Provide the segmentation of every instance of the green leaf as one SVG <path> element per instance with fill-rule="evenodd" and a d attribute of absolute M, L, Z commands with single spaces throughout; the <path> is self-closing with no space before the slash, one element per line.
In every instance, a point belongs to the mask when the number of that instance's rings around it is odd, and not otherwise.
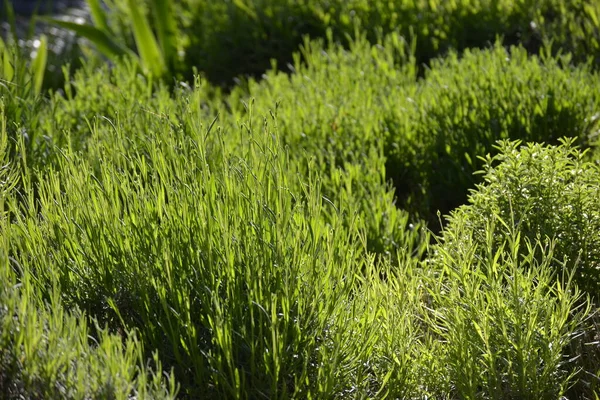
<path fill-rule="evenodd" d="M 589 4 L 584 4 L 583 6 L 586 13 L 590 18 L 596 27 L 600 27 L 600 20 L 593 6 Z"/>
<path fill-rule="evenodd" d="M 172 10 L 171 3 L 167 0 L 153 0 L 152 3 L 156 29 L 158 38 L 164 59 L 167 64 L 171 67 L 177 54 L 177 40 L 176 42 L 177 26 L 176 20 Z"/>
<path fill-rule="evenodd" d="M 14 68 L 11 62 L 11 54 L 9 48 L 5 45 L 4 41 L 0 37 L 0 56 L 2 59 L 2 68 L 1 73 L 2 79 L 8 82 L 12 82 L 14 77 Z"/>
<path fill-rule="evenodd" d="M 86 24 L 79 24 L 52 18 L 44 18 L 42 19 L 48 22 L 70 30 L 79 35 L 91 41 L 103 54 L 112 59 L 127 55 L 137 58 L 135 54 L 130 50 L 120 45 L 105 32 L 93 26 Z"/>
<path fill-rule="evenodd" d="M 99 29 L 107 34 L 109 33 L 108 26 L 106 20 L 106 16 L 104 11 L 99 0 L 87 0 L 90 9 L 90 13 L 95 26 Z"/>
<path fill-rule="evenodd" d="M 7 1 L 4 1 L 4 10 L 6 14 L 5 15 L 3 19 L 8 22 L 10 29 L 10 34 L 11 34 L 13 38 L 17 38 L 16 23 L 16 19 L 15 15 L 14 10 L 11 3 Z"/>
<path fill-rule="evenodd" d="M 166 66 L 165 61 L 160 51 L 158 44 L 152 31 L 148 20 L 139 8 L 135 0 L 128 0 L 128 3 L 133 25 L 133 31 L 136 43 L 144 69 L 157 77 L 163 76 L 166 71 Z"/>
<path fill-rule="evenodd" d="M 233 3 L 241 10 L 245 12 L 248 16 L 254 20 L 258 20 L 258 17 L 255 11 L 242 0 L 233 0 Z"/>
<path fill-rule="evenodd" d="M 39 96 L 42 90 L 47 61 L 47 53 L 48 41 L 46 35 L 42 35 L 40 38 L 40 44 L 37 50 L 37 53 L 32 63 L 32 68 L 34 87 L 34 92 L 36 96 Z"/>

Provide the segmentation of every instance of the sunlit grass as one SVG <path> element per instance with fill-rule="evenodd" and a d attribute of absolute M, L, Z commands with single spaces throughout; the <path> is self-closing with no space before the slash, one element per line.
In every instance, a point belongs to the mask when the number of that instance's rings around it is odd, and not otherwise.
<path fill-rule="evenodd" d="M 197 76 L 193 86 L 181 82 L 175 88 L 143 73 L 131 58 L 99 69 L 92 60 L 59 91 L 42 96 L 27 63 L 14 61 L 7 47 L 3 61 L 26 72 L 2 87 L 0 171 L 0 391 L 12 398 L 439 398 L 594 398 L 598 391 L 597 330 L 591 313 L 597 312 L 599 177 L 593 158 L 597 136 L 598 77 L 589 66 L 571 66 L 569 56 L 532 58 L 521 48 L 472 51 L 433 62 L 424 77 L 419 75 L 414 43 L 394 33 L 372 44 L 363 35 L 346 48 L 335 43 L 332 32 L 327 43 L 307 40 L 289 75 L 274 70 L 225 94 Z M 468 201 L 445 218 L 436 213 L 449 200 L 468 197 Z M 422 218 L 444 220 L 439 236 L 428 231 Z M 498 138 L 553 143 L 559 146 L 507 141 L 497 143 Z"/>

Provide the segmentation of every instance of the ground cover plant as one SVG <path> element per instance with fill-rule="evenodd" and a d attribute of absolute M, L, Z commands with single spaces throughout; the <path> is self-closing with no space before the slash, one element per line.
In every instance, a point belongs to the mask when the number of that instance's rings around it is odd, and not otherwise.
<path fill-rule="evenodd" d="M 43 294 L 32 281 L 37 278 L 23 270 L 18 260 L 10 256 L 11 234 L 7 228 L 9 211 L 7 204 L 9 192 L 15 189 L 20 177 L 12 170 L 7 168 L 8 152 L 8 139 L 3 104 L 0 115 L 0 156 L 3 166 L 0 170 L 0 228 L 1 232 L 0 275 L 2 284 L 0 288 L 0 392 L 4 398 L 108 398 L 123 399 L 135 396 L 166 399 L 175 397 L 176 387 L 172 375 L 169 384 L 161 372 L 160 362 L 155 356 L 154 371 L 150 370 L 142 353 L 143 348 L 132 330 L 125 338 L 110 334 L 103 328 L 98 329 L 93 343 L 89 342 L 90 322 L 75 308 L 65 309 L 61 300 L 62 295 L 58 287 L 46 288 Z"/>
<path fill-rule="evenodd" d="M 283 174 L 286 156 L 267 142 L 250 143 L 245 158 L 223 156 L 222 164 L 210 169 L 204 150 L 193 138 L 178 138 L 175 131 L 158 149 L 159 138 L 148 139 L 148 148 L 139 147 L 137 157 L 130 153 L 100 164 L 97 170 L 72 154 L 66 154 L 59 174 L 45 174 L 39 185 L 39 205 L 29 209 L 29 217 L 15 203 L 12 210 L 17 219 L 41 218 L 33 236 L 14 225 L 11 252 L 27 254 L 21 267 L 38 278 L 40 292 L 51 282 L 60 286 L 64 302 L 77 306 L 115 329 L 140 328 L 146 344 L 160 352 L 179 373 L 179 379 L 194 396 L 214 385 L 214 396 L 257 396 L 260 392 L 272 397 L 317 393 L 321 395 L 340 390 L 353 375 L 338 377 L 339 368 L 347 368 L 355 373 L 361 354 L 345 354 L 353 347 L 369 344 L 370 328 L 362 319 L 354 319 L 353 293 L 362 274 L 371 271 L 375 260 L 365 254 L 360 217 L 349 205 L 320 196 L 317 182 L 286 182 L 294 177 Z M 338 331 L 354 324 L 365 325 L 358 335 L 347 337 Z M 197 168 L 187 168 L 192 159 L 198 158 Z M 76 246 L 65 252 L 62 245 L 68 242 Z M 102 142 L 96 142 L 94 148 L 102 152 Z M 86 199 L 88 207 L 76 206 Z M 205 132 L 198 132 L 198 142 Z M 163 157 L 170 150 L 172 157 Z M 198 203 L 198 196 L 207 198 Z"/>
<path fill-rule="evenodd" d="M 283 70 L 292 59 L 292 55 L 303 41 L 303 36 L 324 37 L 330 28 L 336 40 L 347 43 L 358 32 L 365 32 L 373 42 L 382 33 L 398 32 L 407 38 L 414 38 L 416 43 L 415 55 L 419 66 L 453 49 L 484 48 L 501 36 L 507 45 L 521 44 L 531 53 L 536 54 L 545 42 L 553 42 L 553 50 L 563 49 L 572 52 L 575 60 L 582 62 L 591 59 L 597 64 L 600 59 L 600 9 L 598 3 L 587 0 L 568 1 L 562 0 L 440 1 L 397 0 L 393 1 L 337 0 L 332 1 L 312 0 L 299 2 L 288 0 L 263 0 L 220 2 L 201 0 L 187 0 L 176 2 L 150 0 L 142 2 L 87 0 L 91 13 L 88 23 L 82 24 L 54 19 L 55 24 L 68 28 L 92 40 L 100 51 L 112 58 L 122 54 L 139 54 L 143 69 L 156 75 L 192 79 L 193 67 L 203 72 L 214 83 L 230 87 L 241 75 L 260 77 L 275 59 Z"/>
<path fill-rule="evenodd" d="M 438 219 L 437 212 L 446 213 L 466 201 L 468 191 L 479 181 L 474 173 L 484 166 L 478 157 L 496 151 L 494 145 L 498 140 L 507 139 L 556 143 L 567 131 L 584 147 L 596 146 L 598 134 L 597 116 L 600 105 L 598 78 L 587 66 L 571 67 L 568 57 L 530 57 L 523 48 L 504 48 L 498 42 L 492 49 L 467 51 L 460 57 L 455 53 L 434 62 L 422 79 L 418 78 L 416 61 L 411 49 L 414 44 L 394 33 L 381 39 L 374 47 L 363 36 L 347 50 L 334 45 L 307 44 L 303 51 L 304 64 L 297 57 L 292 76 L 272 70 L 260 81 L 249 80 L 247 86 L 235 90 L 226 98 L 228 109 L 239 119 L 247 116 L 245 103 L 254 97 L 257 120 L 278 102 L 277 114 L 281 117 L 280 125 L 285 141 L 312 154 L 325 147 L 335 154 L 334 160 L 324 160 L 323 164 L 340 163 L 361 157 L 363 150 L 383 142 L 387 178 L 392 180 L 401 206 L 429 221 L 433 229 Z"/>
<path fill-rule="evenodd" d="M 600 284 L 598 264 L 599 256 L 595 254 L 598 228 L 600 221 L 598 187 L 595 182 L 600 172 L 597 164 L 584 161 L 584 155 L 567 144 L 554 148 L 545 148 L 538 144 L 531 144 L 523 149 L 518 149 L 519 142 L 502 142 L 500 155 L 486 160 L 484 184 L 470 197 L 468 206 L 463 206 L 452 213 L 445 234 L 450 238 L 455 238 L 454 224 L 463 224 L 455 221 L 460 220 L 467 224 L 474 240 L 482 244 L 490 240 L 487 229 L 490 216 L 496 216 L 503 222 L 494 230 L 493 247 L 497 249 L 498 243 L 515 230 L 521 233 L 521 248 L 526 248 L 526 242 L 534 243 L 537 239 L 557 239 L 554 248 L 557 258 L 564 261 L 566 270 L 577 268 L 578 285 L 592 294 L 599 293 Z M 453 239 L 445 243 L 444 247 L 447 252 L 454 248 Z"/>
<path fill-rule="evenodd" d="M 161 28 L 152 22 L 161 6 L 180 8 L 176 48 L 187 52 L 164 64 L 177 73 L 152 74 L 128 20 L 132 2 L 96 3 L 95 26 L 140 55 L 115 56 L 108 65 L 92 53 L 73 76 L 65 67 L 65 85 L 58 91 L 36 90 L 36 71 L 10 42 L 2 48 L 3 71 L 16 71 L 1 85 L 0 193 L 0 394 L 8 398 L 468 398 L 595 399 L 600 395 L 599 250 L 598 79 L 593 60 L 583 62 L 582 52 L 594 48 L 595 3 L 548 1 L 535 8 L 529 2 L 317 2 L 193 2 L 137 4 L 135 13 L 150 26 L 161 50 Z M 241 74 L 262 74 L 259 79 L 239 77 L 238 85 L 225 90 L 210 83 Z M 543 15 L 528 42 L 520 27 Z M 220 12 L 213 25 L 202 23 L 196 38 L 188 28 Z M 193 73 L 191 62 L 202 73 L 187 81 L 172 79 Z M 262 75 L 270 57 L 281 62 Z M 554 45 L 541 46 L 541 39 L 555 37 Z M 498 30 L 508 35 L 491 45 Z M 305 28 L 318 38 L 301 38 Z M 507 46 L 520 33 L 520 46 Z M 571 22 L 584 20 L 582 31 Z"/>
<path fill-rule="evenodd" d="M 399 196 L 407 199 L 407 207 L 414 209 L 430 220 L 439 209 L 444 214 L 466 201 L 466 193 L 479 181 L 473 173 L 484 167 L 480 156 L 496 153 L 495 144 L 500 139 L 522 140 L 557 144 L 567 131 L 583 147 L 595 146 L 598 135 L 597 115 L 599 107 L 598 76 L 586 67 L 570 67 L 569 58 L 529 57 L 522 48 L 505 49 L 497 44 L 493 50 L 465 52 L 460 59 L 454 54 L 432 64 L 423 81 L 402 95 L 408 101 L 392 103 L 397 111 L 388 118 L 390 137 L 390 148 L 387 168 L 399 191 Z M 408 187 L 409 194 L 402 193 Z"/>
<path fill-rule="evenodd" d="M 508 247 L 511 260 L 522 259 L 534 269 L 526 274 L 536 274 L 539 265 L 547 263 L 549 276 L 558 276 L 570 282 L 571 289 L 557 286 L 557 298 L 561 297 L 564 290 L 578 291 L 574 283 L 592 297 L 592 304 L 596 304 L 600 288 L 598 281 L 598 257 L 594 253 L 598 219 L 598 164 L 584 160 L 584 154 L 572 147 L 573 138 L 556 147 L 530 143 L 524 147 L 518 142 L 501 142 L 498 148 L 502 151 L 496 156 L 487 158 L 484 170 L 484 182 L 471 192 L 468 203 L 453 211 L 448 218 L 448 223 L 435 250 L 430 253 L 435 264 L 450 265 L 443 273 L 464 274 L 464 258 L 470 259 L 465 265 L 481 265 L 481 277 L 500 276 L 504 273 L 496 265 L 499 255 L 503 258 Z M 571 345 L 580 346 L 580 381 L 597 388 L 598 345 L 593 343 L 598 334 L 598 320 L 591 320 L 584 323 L 587 329 L 579 332 Z M 491 334 L 481 332 L 481 326 L 471 327 L 481 340 L 489 340 Z M 506 338 L 506 327 L 502 324 L 512 317 L 499 317 L 492 325 L 501 324 L 504 338 Z M 517 279 L 519 274 L 513 271 L 501 279 Z M 572 394 L 577 397 L 584 396 L 577 385 Z M 525 334 L 528 340 L 538 340 L 542 337 Z M 527 281 L 536 281 L 541 278 L 527 276 Z M 487 355 L 487 363 L 498 355 Z M 587 377 L 585 371 L 591 368 L 594 372 Z M 575 308 L 583 307 L 581 301 Z"/>

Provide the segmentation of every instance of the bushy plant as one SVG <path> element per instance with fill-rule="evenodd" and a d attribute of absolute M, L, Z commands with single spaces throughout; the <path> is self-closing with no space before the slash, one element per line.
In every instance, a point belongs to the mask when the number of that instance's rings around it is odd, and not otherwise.
<path fill-rule="evenodd" d="M 129 149 L 124 132 L 108 123 L 97 125 L 96 129 L 111 129 L 115 136 L 95 135 L 84 158 L 65 149 L 54 171 L 42 171 L 37 180 L 38 203 L 30 195 L 10 203 L 15 222 L 11 227 L 10 253 L 19 258 L 22 267 L 35 277 L 42 293 L 50 282 L 58 282 L 67 307 L 78 307 L 113 329 L 138 329 L 147 350 L 157 349 L 164 365 L 174 368 L 188 395 L 251 396 L 266 392 L 272 397 L 335 393 L 347 389 L 351 375 L 340 375 L 340 371 L 356 368 L 361 359 L 355 356 L 365 337 L 337 334 L 357 323 L 365 336 L 373 335 L 362 319 L 355 320 L 350 305 L 361 274 L 375 267 L 365 248 L 365 222 L 348 197 L 328 198 L 322 195 L 317 171 L 303 178 L 289 161 L 288 152 L 273 142 L 268 124 L 260 134 L 250 127 L 243 127 L 246 137 L 240 149 L 227 145 L 219 132 L 196 131 L 191 137 L 161 118 L 162 127 L 156 131 L 147 130 L 134 149 Z M 340 186 L 352 187 L 351 177 L 340 176 Z M 206 136 L 214 134 L 218 146 L 207 145 Z M 35 193 L 29 186 L 22 193 Z"/>
<path fill-rule="evenodd" d="M 15 257 L 11 256 L 11 220 L 13 213 L 10 209 L 21 175 L 8 154 L 8 134 L 2 106 L 0 133 L 0 280 L 0 373 L 0 393 L 6 399 L 27 398 L 105 398 L 126 399 L 134 396 L 142 398 L 175 399 L 176 385 L 171 375 L 169 384 L 162 375 L 162 368 L 155 357 L 155 372 L 148 367 L 143 356 L 143 347 L 132 330 L 124 337 L 112 335 L 103 329 L 96 329 L 96 342 L 90 342 L 90 329 L 86 317 L 76 310 L 65 310 L 62 303 L 61 287 L 54 282 L 47 282 L 48 286 L 42 290 L 34 283 L 37 277 L 23 267 Z"/>
<path fill-rule="evenodd" d="M 129 111 L 117 117 L 131 146 L 137 143 L 140 131 L 156 125 L 159 116 L 189 133 L 198 128 L 198 121 L 216 118 L 224 127 L 228 145 L 238 146 L 241 138 L 237 121 L 250 118 L 257 127 L 266 116 L 277 115 L 283 142 L 291 148 L 291 159 L 303 165 L 306 173 L 306 160 L 314 157 L 323 175 L 326 196 L 334 196 L 339 185 L 328 181 L 335 171 L 356 168 L 364 180 L 382 176 L 393 181 L 400 206 L 418 214 L 429 221 L 432 228 L 438 224 L 437 211 L 445 213 L 466 201 L 467 191 L 479 180 L 471 174 L 482 166 L 478 157 L 494 151 L 494 141 L 505 138 L 552 142 L 565 135 L 577 137 L 581 146 L 592 146 L 597 140 L 597 111 L 600 106 L 596 76 L 586 67 L 570 67 L 567 59 L 529 57 L 523 49 L 504 50 L 498 43 L 493 50 L 468 52 L 461 58 L 456 54 L 434 63 L 424 79 L 417 81 L 412 46 L 394 33 L 373 46 L 363 37 L 353 41 L 349 51 L 332 43 L 306 42 L 303 54 L 306 64 L 297 56 L 292 76 L 272 70 L 261 82 L 253 81 L 224 97 L 200 79 L 194 89 L 179 89 L 173 97 L 164 87 L 155 90 L 132 69 L 118 65 L 112 70 L 87 70 L 77 75 L 73 83 L 67 87 L 67 99 L 56 95 L 55 106 L 44 119 L 46 135 L 62 145 L 69 140 L 77 149 L 85 145 L 89 132 L 89 117 L 116 119 L 118 107 Z M 100 134 L 113 135 L 112 129 L 99 129 Z M 380 250 L 387 246 L 373 243 Z M 391 207 L 387 215 L 397 213 Z M 247 113 L 251 103 L 253 114 Z M 384 160 L 385 172 L 380 172 Z"/>
<path fill-rule="evenodd" d="M 306 34 L 314 38 L 323 37 L 328 29 L 332 30 L 336 41 L 344 43 L 355 34 L 357 25 L 374 43 L 380 33 L 398 32 L 406 38 L 416 40 L 416 58 L 419 64 L 445 54 L 451 49 L 462 50 L 475 47 L 486 47 L 501 35 L 509 45 L 521 44 L 535 54 L 545 41 L 554 40 L 555 49 L 563 48 L 572 51 L 578 61 L 584 61 L 589 57 L 598 57 L 600 39 L 597 34 L 599 9 L 595 2 L 587 0 L 572 1 L 558 0 L 533 1 L 525 0 L 482 1 L 478 2 L 464 1 L 449 2 L 440 0 L 425 2 L 410 0 L 386 1 L 347 0 L 297 2 L 288 0 L 263 0 L 220 2 L 201 0 L 187 0 L 176 5 L 177 24 L 185 56 L 184 66 L 180 72 L 189 75 L 192 66 L 196 66 L 213 82 L 231 84 L 234 78 L 243 75 L 259 76 L 270 67 L 272 58 L 284 69 Z M 124 37 L 133 35 L 127 27 L 129 14 L 125 8 L 116 3 L 111 7 L 112 15 L 108 20 L 116 27 L 121 26 Z"/>
<path fill-rule="evenodd" d="M 444 59 L 434 62 L 423 80 L 399 93 L 399 98 L 391 98 L 386 105 L 391 110 L 386 119 L 389 135 L 387 171 L 408 209 L 419 212 L 435 226 L 437 212 L 444 214 L 465 202 L 468 190 L 478 182 L 473 173 L 481 168 L 482 162 L 478 157 L 496 153 L 494 145 L 497 140 L 504 139 L 557 143 L 560 137 L 567 136 L 577 138 L 577 144 L 585 147 L 594 145 L 597 140 L 598 125 L 596 115 L 600 108 L 599 79 L 585 67 L 570 67 L 567 59 L 529 57 L 523 48 L 504 49 L 498 43 L 492 50 L 466 51 L 460 59 L 454 52 Z"/>
<path fill-rule="evenodd" d="M 45 138 L 45 144 L 32 153 L 18 139 L 10 168 L 0 169 L 3 261 L 12 313 L 22 314 L 29 331 L 6 318 L 7 362 L 17 379 L 45 386 L 59 375 L 46 356 L 67 341 L 72 348 L 59 363 L 88 362 L 84 352 L 105 361 L 88 367 L 104 377 L 78 393 L 95 396 L 112 381 L 105 368 L 124 376 L 129 396 L 146 389 L 167 395 L 166 384 L 140 365 L 152 357 L 173 373 L 184 397 L 354 398 L 559 397 L 574 382 L 577 365 L 593 376 L 595 363 L 569 363 L 562 356 L 585 356 L 578 338 L 588 309 L 574 283 L 597 285 L 597 199 L 597 168 L 567 147 L 551 148 L 533 144 L 528 153 L 515 145 L 493 148 L 499 137 L 552 142 L 568 133 L 586 148 L 597 140 L 597 78 L 587 66 L 572 67 L 569 58 L 530 58 L 524 49 L 475 51 L 434 63 L 420 80 L 414 46 L 397 33 L 378 37 L 373 45 L 362 32 L 346 48 L 336 43 L 334 29 L 326 42 L 306 40 L 302 53 L 295 56 L 292 76 L 275 70 L 224 95 L 198 77 L 193 87 L 184 83 L 170 88 L 142 75 L 131 60 L 98 69 L 90 62 L 59 92 L 51 94 L 29 120 L 3 116 L 2 122 Z M 418 219 L 395 205 L 395 193 L 402 205 L 429 217 L 458 204 L 474 181 L 470 173 L 484 166 L 487 172 L 470 205 L 453 213 L 438 245 L 429 249 Z M 13 337 L 39 344 L 40 332 L 59 332 L 41 346 L 27 367 L 17 362 L 27 351 L 12 345 Z M 53 396 L 80 376 L 68 375 L 57 388 L 15 393 Z M 259 12 L 247 3 L 215 3 L 215 7 L 230 7 L 248 15 Z M 88 333 L 100 346 L 85 347 L 83 337 Z"/>
<path fill-rule="evenodd" d="M 411 84 L 416 78 L 416 69 L 411 54 L 411 44 L 394 34 L 381 39 L 377 45 L 372 45 L 363 37 L 358 38 L 347 50 L 330 40 L 326 45 L 320 41 L 306 42 L 301 53 L 306 63 L 301 62 L 298 53 L 294 67 L 294 74 L 290 75 L 274 70 L 267 73 L 262 81 L 250 80 L 245 88 L 238 88 L 224 98 L 228 108 L 220 114 L 232 116 L 221 120 L 233 130 L 235 121 L 251 117 L 257 124 L 271 112 L 277 115 L 282 140 L 290 149 L 291 160 L 299 165 L 305 175 L 309 173 L 307 160 L 314 160 L 310 167 L 321 170 L 324 194 L 333 199 L 343 196 L 350 202 L 355 203 L 369 227 L 369 248 L 379 253 L 393 251 L 406 245 L 405 240 L 412 236 L 405 233 L 405 229 L 420 230 L 420 221 L 401 212 L 394 205 L 394 191 L 386 186 L 389 175 L 385 170 L 385 139 L 389 134 L 384 123 L 390 110 L 385 104 L 387 98 L 393 98 L 403 86 Z M 352 186 L 339 185 L 345 176 L 351 178 Z M 252 103 L 252 116 L 248 112 L 248 103 Z"/>
<path fill-rule="evenodd" d="M 568 396 L 591 398 L 600 383 L 596 367 L 598 324 L 597 319 L 581 319 L 585 315 L 566 310 L 584 307 L 585 301 L 576 299 L 581 291 L 591 297 L 590 310 L 597 314 L 599 280 L 598 249 L 600 245 L 598 231 L 600 220 L 598 166 L 585 160 L 585 154 L 574 147 L 572 138 L 557 146 L 503 141 L 497 147 L 499 154 L 485 159 L 484 182 L 471 192 L 468 203 L 451 213 L 438 245 L 429 254 L 429 263 L 443 271 L 442 275 L 454 276 L 458 296 L 480 298 L 470 314 L 464 309 L 444 312 L 448 330 L 438 331 L 443 337 L 456 336 L 455 360 L 464 384 L 472 389 L 471 396 L 476 395 L 480 381 L 473 387 L 473 377 L 479 374 L 477 365 L 468 363 L 465 358 L 474 352 L 481 355 L 484 368 L 526 367 L 528 377 L 521 375 L 517 397 L 531 396 L 534 390 L 541 390 L 539 378 L 553 385 L 557 382 L 543 371 L 534 372 L 534 364 L 550 355 L 554 361 L 545 361 L 544 366 L 553 365 L 561 370 L 565 379 L 571 374 L 570 383 L 559 390 L 569 390 Z M 492 372 L 489 389 L 501 398 L 511 397 L 503 388 L 512 378 L 500 379 L 506 372 Z M 450 306 L 464 303 L 448 295 L 454 292 L 442 285 L 432 290 L 432 295 Z M 532 311 L 543 304 L 563 315 L 549 318 L 549 308 L 541 308 L 517 324 L 515 331 L 507 330 L 510 323 L 525 310 Z M 526 363 L 526 358 L 511 359 L 502 349 L 520 350 L 528 346 L 539 347 L 525 352 L 537 355 Z M 514 287 L 501 296 L 518 301 L 511 306 L 503 305 L 497 291 L 489 283 L 490 279 L 502 287 Z M 558 320 L 572 333 L 556 331 Z M 552 338 L 559 341 L 552 345 L 541 343 Z M 512 265 L 507 270 L 502 260 L 509 260 Z M 526 333 L 535 325 L 542 331 Z M 564 308 L 566 299 L 571 296 L 570 306 Z M 523 294 L 522 290 L 535 290 L 530 294 Z M 536 296 L 548 297 L 544 300 L 535 300 Z M 539 392 L 542 397 L 556 395 Z M 568 359 L 572 364 L 565 371 Z M 472 336 L 461 336 L 470 331 Z M 516 343 L 526 339 L 521 346 Z M 579 326 L 571 325 L 575 321 Z"/>
<path fill-rule="evenodd" d="M 3 250 L 0 256 L 3 286 L 0 290 L 0 389 L 5 399 L 31 398 L 59 398 L 63 399 L 100 398 L 126 399 L 133 398 L 174 399 L 177 391 L 172 375 L 170 384 L 165 380 L 157 358 L 155 360 L 157 368 L 153 371 L 146 364 L 142 345 L 133 333 L 124 337 L 110 334 L 104 330 L 90 329 L 84 315 L 64 309 L 60 303 L 60 290 L 55 290 L 51 304 L 36 301 L 36 289 L 28 282 L 21 280 L 18 284 L 13 280 L 8 279 L 6 272 L 15 267 L 7 258 L 7 253 Z M 96 331 L 97 341 L 90 342 L 90 333 Z M 30 275 L 28 279 L 36 279 Z"/>
<path fill-rule="evenodd" d="M 522 399 L 559 398 L 570 388 L 578 371 L 575 354 L 567 353 L 572 343 L 583 334 L 586 327 L 585 320 L 590 311 L 590 305 L 582 300 L 582 293 L 575 287 L 572 274 L 566 273 L 557 276 L 556 269 L 569 268 L 566 264 L 557 260 L 561 253 L 554 253 L 553 243 L 525 239 L 522 247 L 518 230 L 506 234 L 494 230 L 505 222 L 497 215 L 486 215 L 488 237 L 499 236 L 497 242 L 472 240 L 474 231 L 467 218 L 455 218 L 452 232 L 465 238 L 449 250 L 443 245 L 437 248 L 437 257 L 429 261 L 432 268 L 438 272 L 429 282 L 430 303 L 426 317 L 428 325 L 443 344 L 438 361 L 447 368 L 442 371 L 447 390 L 455 397 L 469 399 L 485 398 L 496 399 Z"/>
<path fill-rule="evenodd" d="M 520 147 L 520 142 L 501 142 L 498 147 L 500 154 L 486 159 L 483 171 L 484 181 L 469 197 L 469 204 L 461 207 L 449 216 L 449 225 L 444 232 L 444 247 L 449 251 L 460 251 L 463 233 L 468 231 L 468 239 L 483 244 L 491 242 L 496 249 L 513 231 L 520 234 L 520 248 L 526 251 L 528 242 L 555 240 L 554 258 L 565 263 L 563 274 L 575 269 L 574 279 L 580 287 L 595 297 L 600 289 L 600 235 L 600 190 L 599 171 L 597 166 L 584 160 L 581 152 L 572 147 L 573 141 L 568 141 L 558 147 L 530 144 Z M 494 218 L 499 218 L 503 223 L 498 223 L 491 237 L 486 226 Z"/>
<path fill-rule="evenodd" d="M 353 204 L 369 227 L 368 248 L 382 254 L 407 245 L 417 248 L 421 231 L 418 220 L 409 220 L 407 213 L 398 209 L 393 202 L 394 192 L 386 180 L 382 135 L 385 108 L 378 107 L 386 93 L 415 78 L 413 64 L 405 60 L 409 57 L 408 45 L 398 35 L 382 39 L 381 45 L 373 47 L 362 37 L 347 51 L 331 43 L 324 49 L 323 44 L 307 42 L 305 55 L 312 60 L 306 67 L 297 60 L 298 73 L 291 77 L 273 70 L 263 84 L 250 80 L 247 91 L 240 89 L 225 97 L 199 77 L 193 87 L 182 86 L 171 93 L 163 86 L 152 88 L 148 80 L 136 73 L 136 67 L 126 63 L 118 63 L 112 68 L 83 68 L 65 88 L 65 94 L 54 94 L 50 106 L 36 117 L 43 135 L 51 139 L 54 145 L 84 152 L 89 160 L 110 159 L 115 154 L 146 145 L 148 134 L 163 135 L 165 123 L 181 135 L 195 137 L 203 130 L 201 121 L 210 121 L 223 127 L 223 139 L 232 152 L 242 153 L 245 134 L 238 121 L 249 119 L 255 128 L 276 117 L 283 144 L 290 148 L 290 161 L 304 176 L 309 173 L 309 165 L 320 170 L 322 193 L 335 203 L 341 198 Z M 212 149 L 220 145 L 216 135 L 207 135 L 206 146 Z M 101 152 L 89 144 L 93 137 L 102 140 L 106 149 Z M 209 161 L 216 169 L 220 152 L 214 152 Z M 56 150 L 51 150 L 45 165 L 52 164 L 56 158 Z M 363 101 L 369 97 L 373 107 L 363 108 Z M 403 67 L 395 68 L 396 63 L 404 63 Z M 405 234 L 409 227 L 414 233 Z"/>

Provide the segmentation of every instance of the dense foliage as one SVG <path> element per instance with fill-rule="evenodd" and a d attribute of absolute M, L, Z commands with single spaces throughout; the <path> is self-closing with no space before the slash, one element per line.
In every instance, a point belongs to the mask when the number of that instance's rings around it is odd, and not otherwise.
<path fill-rule="evenodd" d="M 108 1 L 93 14 L 96 29 L 126 51 L 109 62 L 89 50 L 74 76 L 64 67 L 65 85 L 52 93 L 42 91 L 43 61 L 30 62 L 9 39 L 0 48 L 0 398 L 396 398 L 593 399 L 599 396 L 600 191 L 599 150 L 598 8 L 595 2 L 532 1 L 293 1 L 171 2 L 155 0 L 144 3 Z M 158 52 L 141 54 L 139 32 L 151 22 Z M 176 43 L 162 43 L 175 37 L 160 28 L 168 18 L 176 18 Z M 165 56 L 158 77 L 148 61 Z M 161 23 L 153 12 L 175 8 Z"/>
<path fill-rule="evenodd" d="M 397 32 L 408 38 L 415 39 L 416 49 L 415 57 L 420 65 L 452 49 L 461 50 L 476 47 L 486 47 L 500 35 L 508 45 L 521 43 L 530 52 L 537 53 L 546 41 L 552 41 L 555 50 L 562 49 L 571 51 L 580 62 L 592 57 L 596 63 L 600 60 L 600 4 L 586 0 L 485 0 L 481 1 L 461 0 L 456 1 L 436 0 L 431 1 L 399 0 L 391 1 L 349 0 L 270 0 L 236 1 L 184 0 L 173 4 L 174 24 L 177 28 L 178 47 L 181 53 L 178 70 L 188 77 L 193 66 L 204 72 L 212 82 L 230 84 L 240 75 L 259 76 L 270 67 L 272 58 L 283 68 L 292 60 L 292 54 L 303 41 L 302 36 L 323 37 L 328 29 L 332 29 L 335 39 L 346 42 L 358 32 L 365 32 L 372 41 L 382 34 Z M 134 44 L 131 9 L 125 2 L 111 0 L 107 29 L 116 33 L 123 43 L 133 48 Z M 153 0 L 147 3 L 160 3 Z"/>

